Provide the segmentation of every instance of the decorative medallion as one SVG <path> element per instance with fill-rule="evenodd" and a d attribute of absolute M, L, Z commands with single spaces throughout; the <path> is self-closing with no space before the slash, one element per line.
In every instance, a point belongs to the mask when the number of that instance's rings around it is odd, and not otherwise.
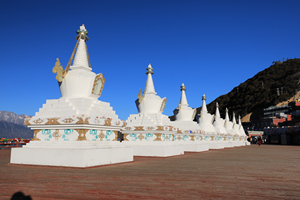
<path fill-rule="evenodd" d="M 29 118 L 25 118 L 24 123 L 24 125 L 31 125 L 29 121 L 31 120 Z"/>
<path fill-rule="evenodd" d="M 191 139 L 191 141 L 195 141 L 195 136 L 194 135 L 190 135 Z"/>
<path fill-rule="evenodd" d="M 156 139 L 153 141 L 162 141 L 161 136 L 163 135 L 160 133 L 154 133 L 155 136 L 156 134 Z"/>
<path fill-rule="evenodd" d="M 87 140 L 86 137 L 86 133 L 90 130 L 84 129 L 75 129 L 75 131 L 77 131 L 79 135 L 78 136 L 77 142 L 78 141 L 82 141 Z"/>
<path fill-rule="evenodd" d="M 139 103 L 141 104 L 144 98 L 144 96 L 143 96 L 140 88 L 139 91 L 137 98 L 139 99 Z"/>
<path fill-rule="evenodd" d="M 61 124 L 57 121 L 61 118 L 47 118 L 48 121 L 44 124 L 50 125 L 55 124 Z"/>
<path fill-rule="evenodd" d="M 157 130 L 164 130 L 164 126 L 157 126 Z"/>
<path fill-rule="evenodd" d="M 142 126 L 135 126 L 134 132 L 135 131 L 144 131 L 144 127 Z"/>
<path fill-rule="evenodd" d="M 111 126 L 111 120 L 112 122 L 111 118 L 107 118 L 105 121 L 105 124 L 103 125 L 107 126 Z"/>
<path fill-rule="evenodd" d="M 62 82 L 63 78 L 63 67 L 62 67 L 60 62 L 58 57 L 56 60 L 56 61 L 55 65 L 52 70 L 52 72 L 57 74 L 56 77 L 56 78 L 58 82 Z"/>
<path fill-rule="evenodd" d="M 141 141 L 145 138 L 143 134 L 141 132 L 140 135 L 138 137 L 140 140 Z"/>
<path fill-rule="evenodd" d="M 37 135 L 41 130 L 40 129 L 36 129 L 35 131 L 34 129 L 34 136 L 32 140 L 33 141 L 41 141 L 38 137 L 37 139 Z"/>
<path fill-rule="evenodd" d="M 163 112 L 165 108 L 167 100 L 166 97 L 164 97 L 161 105 L 160 111 Z"/>
<path fill-rule="evenodd" d="M 100 74 L 98 74 L 95 78 L 92 91 L 92 94 L 96 95 L 101 96 L 102 91 L 104 86 L 105 80 L 105 79 L 102 74 L 101 72 Z"/>
<path fill-rule="evenodd" d="M 76 124 L 89 124 L 89 121 L 90 117 L 86 117 L 84 120 L 83 117 L 77 117 L 78 121 L 77 120 Z"/>
<path fill-rule="evenodd" d="M 113 133 L 115 134 L 115 138 L 111 141 L 118 141 L 118 131 L 113 131 Z"/>
<path fill-rule="evenodd" d="M 61 134 L 59 134 L 59 130 L 58 129 L 56 130 L 55 131 L 52 135 L 55 139 L 57 141 L 61 136 Z"/>
<path fill-rule="evenodd" d="M 72 123 L 74 120 L 71 118 L 64 118 L 66 119 L 62 120 L 63 122 L 68 123 Z"/>
<path fill-rule="evenodd" d="M 102 142 L 105 137 L 105 133 L 104 135 L 103 130 L 101 130 L 100 134 L 97 136 L 100 138 L 100 142 L 101 140 Z"/>
<path fill-rule="evenodd" d="M 43 120 L 39 118 L 39 119 L 34 120 L 33 122 L 36 124 L 40 124 L 45 121 Z"/>

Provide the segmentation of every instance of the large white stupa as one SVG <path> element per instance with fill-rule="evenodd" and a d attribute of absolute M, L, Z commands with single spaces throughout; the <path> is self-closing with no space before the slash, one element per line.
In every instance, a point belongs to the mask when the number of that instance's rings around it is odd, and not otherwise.
<path fill-rule="evenodd" d="M 184 153 L 183 147 L 174 143 L 174 134 L 178 131 L 172 126 L 171 122 L 167 115 L 161 114 L 164 110 L 167 100 L 165 96 L 164 98 L 159 97 L 155 91 L 154 85 L 152 77 L 153 71 L 151 64 L 149 64 L 146 72 L 147 76 L 146 86 L 143 95 L 140 90 L 136 101 L 136 105 L 138 110 L 138 114 L 131 114 L 126 121 L 127 124 L 125 128 L 123 128 L 124 139 L 124 143 L 133 147 L 134 149 L 134 155 L 145 156 L 158 156 L 163 157 L 170 156 L 179 155 Z"/>
<path fill-rule="evenodd" d="M 61 98 L 46 101 L 46 102 L 33 117 L 25 120 L 25 125 L 34 130 L 34 137 L 32 141 L 21 149 L 12 149 L 11 163 L 18 164 L 27 164 L 46 165 L 76 167 L 88 167 L 107 164 L 131 161 L 133 160 L 132 148 L 126 147 L 118 142 L 112 142 L 118 140 L 118 132 L 125 123 L 121 121 L 113 110 L 109 103 L 98 100 L 102 92 L 105 80 L 102 74 L 95 74 L 92 70 L 86 43 L 89 38 L 87 36 L 88 32 L 83 24 L 77 32 L 77 42 L 67 66 L 64 71 L 58 58 L 52 71 L 57 74 L 56 78 L 59 84 L 59 88 L 61 93 Z"/>

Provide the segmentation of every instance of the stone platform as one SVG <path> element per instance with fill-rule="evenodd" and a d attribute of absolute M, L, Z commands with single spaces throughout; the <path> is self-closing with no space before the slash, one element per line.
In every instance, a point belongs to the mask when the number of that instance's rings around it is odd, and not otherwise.
<path fill-rule="evenodd" d="M 127 147 L 123 144 L 118 142 L 113 142 L 109 143 L 95 141 L 95 142 L 88 141 L 68 142 L 50 142 L 32 141 L 21 148 L 13 148 L 12 151 L 10 163 L 13 164 L 40 165 L 48 166 L 69 167 L 73 167 L 84 168 L 118 163 L 127 162 L 133 161 L 133 148 Z"/>
<path fill-rule="evenodd" d="M 21 191 L 34 199 L 89 199 L 93 200 L 100 199 L 162 199 L 166 200 L 177 199 L 205 199 L 230 200 L 234 199 L 241 200 L 245 199 L 264 200 L 294 200 L 300 198 L 300 167 L 300 146 L 266 145 L 252 145 L 248 146 L 218 150 L 212 150 L 199 153 L 189 153 L 179 156 L 165 158 L 151 157 L 136 157 L 134 162 L 125 163 L 94 168 L 82 169 L 33 166 L 8 165 L 10 157 L 10 150 L 0 150 L 1 195 L 1 199 L 10 199 L 15 192 Z"/>

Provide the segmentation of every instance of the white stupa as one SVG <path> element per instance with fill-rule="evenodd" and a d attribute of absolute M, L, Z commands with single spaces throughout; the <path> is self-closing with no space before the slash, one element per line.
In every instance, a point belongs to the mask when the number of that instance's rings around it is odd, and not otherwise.
<path fill-rule="evenodd" d="M 233 124 L 230 120 L 229 118 L 228 109 L 226 108 L 225 118 L 225 122 L 224 126 L 228 134 L 234 137 L 236 134 L 233 129 Z"/>
<path fill-rule="evenodd" d="M 209 113 L 208 114 L 206 103 L 206 97 L 207 96 L 203 95 L 202 100 L 203 100 L 200 114 L 197 115 L 197 121 L 199 125 L 201 134 L 204 134 L 204 139 L 209 145 L 209 149 L 220 149 L 224 148 L 224 146 L 222 142 L 223 138 L 220 134 L 218 134 L 213 124 L 215 117 Z"/>
<path fill-rule="evenodd" d="M 131 114 L 126 121 L 127 125 L 123 130 L 124 138 L 124 143 L 125 143 L 134 147 L 134 155 L 145 156 L 160 156 L 164 157 L 183 154 L 183 147 L 178 147 L 171 142 L 174 141 L 174 134 L 177 130 L 171 125 L 171 122 L 167 115 L 161 114 L 164 110 L 167 101 L 166 97 L 163 98 L 159 97 L 155 91 L 154 85 L 152 77 L 153 71 L 151 64 L 149 64 L 146 72 L 147 76 L 147 80 L 144 92 L 139 91 L 138 98 L 136 101 L 137 108 L 138 110 L 138 114 Z"/>
<path fill-rule="evenodd" d="M 185 95 L 186 88 L 184 84 L 185 83 L 182 83 L 181 90 L 181 95 L 180 102 L 177 108 L 173 111 L 175 119 L 175 120 L 173 123 L 175 127 L 179 129 L 178 132 L 179 133 L 199 133 L 199 127 L 196 122 L 192 121 L 195 117 L 197 111 L 196 108 L 193 108 L 189 107 L 189 105 L 187 101 L 186 94 Z"/>
<path fill-rule="evenodd" d="M 232 118 L 233 127 L 234 135 L 236 135 L 240 136 L 240 132 L 239 129 L 239 127 L 240 129 L 239 124 L 236 123 L 235 111 L 234 113 L 233 111 L 233 120 Z"/>
<path fill-rule="evenodd" d="M 233 117 L 233 121 L 230 121 L 229 118 L 228 110 L 226 107 L 225 121 L 225 125 L 224 125 L 227 132 L 230 136 L 232 139 L 232 145 L 235 146 L 241 146 L 240 137 L 239 139 L 239 134 L 240 133 L 236 132 L 237 128 L 236 124 L 235 115 Z"/>
<path fill-rule="evenodd" d="M 246 136 L 246 134 L 242 125 L 241 118 L 239 114 L 238 120 L 239 130 L 239 134 L 242 136 Z"/>
<path fill-rule="evenodd" d="M 248 136 L 246 134 L 242 125 L 241 118 L 239 114 L 238 120 L 238 124 L 239 130 L 238 129 L 239 133 L 240 137 L 241 137 L 242 145 L 244 144 L 246 145 L 250 145 L 251 143 L 247 141 Z"/>
<path fill-rule="evenodd" d="M 209 113 L 208 114 L 206 103 L 206 98 L 205 93 L 202 98 L 202 106 L 200 114 L 197 115 L 197 121 L 201 131 L 201 133 L 208 135 L 216 135 L 216 131 L 213 125 L 214 116 Z"/>
<path fill-rule="evenodd" d="M 25 125 L 34 130 L 34 137 L 32 142 L 20 149 L 13 150 L 11 159 L 11 163 L 22 164 L 30 164 L 77 167 L 85 167 L 122 162 L 133 161 L 132 149 L 125 147 L 118 142 L 113 142 L 118 140 L 118 131 L 126 124 L 121 121 L 113 110 L 109 103 L 97 100 L 101 95 L 105 80 L 102 74 L 95 74 L 92 70 L 86 43 L 89 38 L 87 36 L 88 32 L 83 24 L 77 32 L 77 42 L 67 66 L 64 71 L 58 58 L 52 71 L 57 74 L 56 78 L 59 84 L 60 91 L 62 97 L 58 99 L 48 100 L 46 102 L 33 117 L 25 120 Z M 112 145 L 117 147 L 112 148 Z"/>
<path fill-rule="evenodd" d="M 224 126 L 225 124 L 225 120 L 221 118 L 219 110 L 219 106 L 217 102 L 216 105 L 216 109 L 215 116 L 213 124 L 217 133 L 217 135 L 216 137 L 219 144 L 219 147 L 223 146 L 224 147 L 233 147 L 232 142 L 231 143 L 232 138 L 227 132 Z"/>
<path fill-rule="evenodd" d="M 182 83 L 181 90 L 181 95 L 180 102 L 177 108 L 173 111 L 175 119 L 176 120 L 172 122 L 173 126 L 177 128 L 177 132 L 178 133 L 174 134 L 174 138 L 175 142 L 179 143 L 183 145 L 184 145 L 184 150 L 187 151 L 191 151 L 195 152 L 206 151 L 208 150 L 208 144 L 204 143 L 203 142 L 203 136 L 204 135 L 200 134 L 200 129 L 197 123 L 192 120 L 196 117 L 195 116 L 198 109 L 189 107 L 187 100 L 185 90 L 186 92 L 186 88 L 184 84 L 185 83 Z"/>
<path fill-rule="evenodd" d="M 215 128 L 216 132 L 220 134 L 221 135 L 226 135 L 227 133 L 227 132 L 224 126 L 225 120 L 221 118 L 219 110 L 219 106 L 217 102 L 216 104 L 216 109 L 215 114 L 214 118 L 215 117 L 213 124 L 213 125 Z"/>

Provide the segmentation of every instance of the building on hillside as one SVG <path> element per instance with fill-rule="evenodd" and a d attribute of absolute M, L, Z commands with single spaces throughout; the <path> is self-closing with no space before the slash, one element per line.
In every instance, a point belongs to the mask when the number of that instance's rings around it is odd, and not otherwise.
<path fill-rule="evenodd" d="M 263 113 L 264 117 L 262 119 L 254 121 L 243 123 L 243 125 L 247 131 L 260 131 L 264 130 L 264 128 L 272 127 L 293 126 L 299 126 L 300 124 L 300 103 L 297 99 L 297 101 L 290 102 L 288 105 L 278 106 L 273 106 L 263 109 Z"/>

